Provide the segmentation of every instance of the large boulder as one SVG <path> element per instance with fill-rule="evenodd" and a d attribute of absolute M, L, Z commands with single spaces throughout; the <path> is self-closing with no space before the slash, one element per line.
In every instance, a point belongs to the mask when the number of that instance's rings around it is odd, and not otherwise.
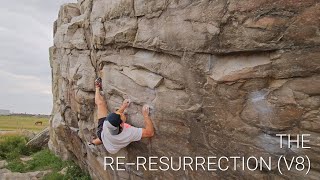
<path fill-rule="evenodd" d="M 48 146 L 49 136 L 49 127 L 47 127 L 30 140 L 28 141 L 26 145 L 29 146 L 37 148 L 44 148 Z"/>
<path fill-rule="evenodd" d="M 318 0 L 189 0 L 78 0 L 78 3 L 62 5 L 58 19 L 54 25 L 54 44 L 50 49 L 50 63 L 52 71 L 53 108 L 50 123 L 50 133 L 49 148 L 64 159 L 73 159 L 83 168 L 88 170 L 93 179 L 261 179 L 318 179 L 320 175 L 320 141 L 319 137 L 320 133 L 320 47 L 320 5 Z M 206 171 L 137 171 L 127 166 L 125 171 L 103 170 L 103 156 L 125 156 L 127 162 L 134 162 L 137 156 L 201 156 L 251 156 L 272 157 L 274 165 L 279 156 L 309 155 L 311 163 L 310 175 L 304 176 L 303 172 L 290 171 L 283 175 L 277 171 L 276 166 L 272 166 L 272 171 L 263 171 L 237 170 L 210 172 Z M 139 127 L 144 127 L 141 109 L 144 103 L 151 104 L 151 118 L 156 130 L 155 136 L 151 139 L 133 143 L 115 155 L 111 155 L 101 146 L 94 147 L 87 145 L 96 131 L 97 114 L 94 102 L 94 79 L 98 76 L 102 78 L 104 95 L 110 111 L 115 110 L 125 98 L 130 98 L 132 103 L 127 112 L 129 124 Z M 311 134 L 310 143 L 311 149 L 279 148 L 279 140 L 276 133 L 289 134 Z"/>

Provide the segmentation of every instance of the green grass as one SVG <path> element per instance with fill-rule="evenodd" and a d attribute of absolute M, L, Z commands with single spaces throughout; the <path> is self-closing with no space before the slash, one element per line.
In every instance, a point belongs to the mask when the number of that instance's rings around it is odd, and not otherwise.
<path fill-rule="evenodd" d="M 9 163 L 7 167 L 10 170 L 14 172 L 28 172 L 42 170 L 48 170 L 50 169 L 54 171 L 58 171 L 62 169 L 62 168 L 66 166 L 66 162 L 64 162 L 47 149 L 44 149 L 32 155 L 33 159 L 29 161 L 23 163 L 20 159 L 16 159 L 10 162 Z"/>
<path fill-rule="evenodd" d="M 27 140 L 25 137 L 21 136 L 6 136 L 2 137 L 1 135 L 0 148 L 0 159 L 4 159 L 6 160 L 13 161 L 17 159 L 22 155 L 26 156 L 30 155 L 38 150 L 38 149 L 33 148 L 29 147 L 26 146 Z"/>
<path fill-rule="evenodd" d="M 49 170 L 53 171 L 42 178 L 45 180 L 90 180 L 90 176 L 78 166 L 74 163 L 69 161 L 63 161 L 58 157 L 53 154 L 49 149 L 44 149 L 40 150 L 31 148 L 26 146 L 26 138 L 22 136 L 7 136 L 2 138 L 0 142 L 0 159 L 5 159 L 8 163 L 6 168 L 14 172 L 27 172 L 38 171 Z M 31 156 L 32 158 L 31 160 L 24 162 L 19 158 L 24 156 Z M 57 173 L 66 167 L 68 167 L 65 175 Z"/>
<path fill-rule="evenodd" d="M 46 180 L 63 180 L 65 176 L 57 172 L 54 172 L 50 173 L 44 176 L 43 179 Z"/>
<path fill-rule="evenodd" d="M 86 173 L 78 166 L 71 162 L 68 164 L 68 168 L 65 175 L 63 175 L 59 173 L 56 171 L 46 175 L 43 179 L 46 180 L 91 180 L 91 177 Z"/>
<path fill-rule="evenodd" d="M 36 132 L 38 132 L 45 128 L 49 126 L 49 121 L 47 118 L 32 116 L 0 116 L 0 131 L 3 130 L 7 131 L 10 130 L 22 130 L 24 129 Z M 41 121 L 44 123 L 41 125 L 35 125 L 35 121 L 36 123 L 37 121 Z"/>

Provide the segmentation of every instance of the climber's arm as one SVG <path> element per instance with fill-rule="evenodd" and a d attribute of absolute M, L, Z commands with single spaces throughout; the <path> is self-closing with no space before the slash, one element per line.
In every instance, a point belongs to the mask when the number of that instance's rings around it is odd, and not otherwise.
<path fill-rule="evenodd" d="M 149 116 L 149 107 L 145 106 L 147 107 L 143 107 L 143 114 L 144 118 L 145 128 L 142 129 L 142 138 L 146 138 L 153 137 L 154 135 L 154 129 L 153 124 Z"/>
<path fill-rule="evenodd" d="M 120 113 L 124 113 L 125 109 L 127 109 L 130 103 L 130 99 L 125 99 L 122 104 L 121 106 L 117 111 Z"/>

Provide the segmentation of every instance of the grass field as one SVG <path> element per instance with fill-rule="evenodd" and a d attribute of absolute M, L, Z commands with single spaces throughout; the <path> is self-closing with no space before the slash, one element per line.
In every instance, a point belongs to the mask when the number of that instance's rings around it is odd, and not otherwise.
<path fill-rule="evenodd" d="M 49 119 L 47 118 L 32 116 L 0 116 L 0 131 L 12 131 L 27 130 L 35 132 L 38 132 L 49 126 Z M 34 125 L 36 124 L 34 123 L 38 121 L 42 121 L 42 125 Z"/>
<path fill-rule="evenodd" d="M 72 161 L 64 161 L 56 156 L 50 150 L 46 148 L 42 149 L 26 146 L 27 138 L 23 136 L 10 136 L 8 135 L 0 140 L 0 160 L 6 160 L 8 164 L 4 168 L 9 169 L 10 171 L 15 172 L 29 172 L 49 170 L 52 171 L 41 179 L 45 180 L 91 180 L 90 176 Z M 20 157 L 27 157 L 32 158 L 27 161 L 23 161 Z M 64 175 L 58 172 L 65 168 L 67 169 Z M 0 171 L 3 169 L 1 166 Z"/>

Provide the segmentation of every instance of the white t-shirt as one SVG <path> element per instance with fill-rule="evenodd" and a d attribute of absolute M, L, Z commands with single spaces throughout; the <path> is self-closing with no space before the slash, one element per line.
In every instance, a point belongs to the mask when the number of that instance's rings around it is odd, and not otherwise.
<path fill-rule="evenodd" d="M 104 121 L 103 128 L 101 135 L 101 138 L 104 146 L 109 153 L 113 154 L 117 153 L 120 149 L 125 147 L 134 141 L 138 141 L 141 140 L 142 136 L 142 128 L 137 128 L 125 123 L 123 129 L 121 133 L 117 135 L 111 135 L 106 125 L 107 125 L 107 123 L 111 124 L 110 123 L 109 121 Z"/>

